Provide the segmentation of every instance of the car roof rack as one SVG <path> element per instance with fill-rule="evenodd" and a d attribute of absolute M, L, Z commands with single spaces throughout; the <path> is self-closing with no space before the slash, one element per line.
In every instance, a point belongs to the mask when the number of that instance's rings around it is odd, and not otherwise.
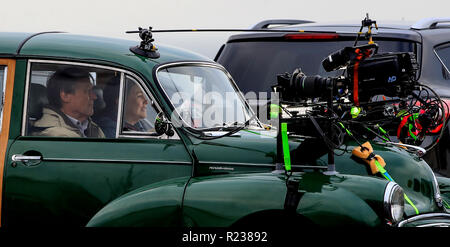
<path fill-rule="evenodd" d="M 269 28 L 270 25 L 292 25 L 310 23 L 314 23 L 314 21 L 304 20 L 286 19 L 271 19 L 269 20 L 261 21 L 251 28 L 254 29 L 265 29 Z"/>
<path fill-rule="evenodd" d="M 442 23 L 450 23 L 450 17 L 439 18 L 435 18 L 434 17 L 430 18 L 425 18 L 420 20 L 411 26 L 411 29 L 416 29 L 420 30 L 425 29 L 431 29 L 436 28 L 437 24 Z"/>

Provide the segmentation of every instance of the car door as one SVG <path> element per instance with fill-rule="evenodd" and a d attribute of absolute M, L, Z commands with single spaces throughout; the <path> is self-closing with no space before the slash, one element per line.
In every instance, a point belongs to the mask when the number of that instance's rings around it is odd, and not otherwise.
<path fill-rule="evenodd" d="M 133 74 L 124 70 L 103 66 L 70 62 L 30 60 L 27 65 L 21 134 L 10 145 L 5 164 L 3 214 L 2 222 L 7 226 L 26 224 L 85 225 L 91 217 L 109 202 L 126 193 L 146 185 L 177 177 L 189 178 L 192 172 L 191 159 L 182 142 L 176 134 L 170 137 L 165 135 L 157 135 L 153 125 L 156 117 L 161 110 L 143 81 Z M 71 113 L 67 114 L 68 95 L 73 98 L 78 94 L 78 86 L 83 84 L 74 84 L 74 92 L 63 93 L 63 88 L 55 96 L 53 82 L 65 83 L 70 79 L 55 79 L 58 75 L 71 70 L 82 70 L 88 73 L 90 83 L 89 102 L 94 98 L 94 104 L 86 107 L 92 107 L 93 112 L 87 120 L 79 120 Z M 128 92 L 131 87 L 145 99 L 141 101 L 139 121 L 128 126 L 127 121 L 133 110 Z M 59 98 L 61 106 L 55 103 L 55 98 Z M 133 129 L 139 123 L 141 128 Z M 81 100 L 79 106 L 85 103 Z M 181 204 L 182 195 L 179 199 Z"/>

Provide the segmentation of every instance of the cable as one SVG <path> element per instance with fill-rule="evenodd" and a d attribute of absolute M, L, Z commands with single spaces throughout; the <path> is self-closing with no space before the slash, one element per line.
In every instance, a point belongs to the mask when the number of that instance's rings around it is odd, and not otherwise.
<path fill-rule="evenodd" d="M 419 83 L 418 85 L 426 88 L 432 92 L 437 100 L 438 103 L 440 103 L 441 107 L 440 109 L 442 114 L 441 118 L 438 120 L 442 119 L 442 125 L 440 133 L 438 137 L 435 142 L 434 142 L 426 148 L 425 148 L 427 152 L 434 148 L 442 137 L 445 132 L 446 127 L 448 123 L 448 118 L 446 121 L 446 112 L 448 112 L 448 105 L 443 101 L 442 101 L 437 93 L 430 87 L 426 85 L 422 84 Z M 434 102 L 436 101 L 431 101 Z M 445 103 L 445 108 L 444 106 Z M 447 108 L 447 111 L 444 110 L 446 110 Z"/>

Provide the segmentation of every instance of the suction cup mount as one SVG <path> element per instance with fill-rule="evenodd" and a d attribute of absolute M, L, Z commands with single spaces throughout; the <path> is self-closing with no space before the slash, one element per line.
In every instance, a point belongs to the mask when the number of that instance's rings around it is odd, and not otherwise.
<path fill-rule="evenodd" d="M 152 37 L 152 27 L 149 27 L 149 29 L 145 29 L 140 27 L 139 26 L 138 31 L 128 31 L 125 33 L 139 33 L 139 36 L 142 40 L 140 44 L 141 45 L 130 47 L 130 51 L 138 55 L 150 58 L 159 58 L 160 56 L 159 52 L 157 50 L 156 46 L 151 43 L 155 40 Z"/>

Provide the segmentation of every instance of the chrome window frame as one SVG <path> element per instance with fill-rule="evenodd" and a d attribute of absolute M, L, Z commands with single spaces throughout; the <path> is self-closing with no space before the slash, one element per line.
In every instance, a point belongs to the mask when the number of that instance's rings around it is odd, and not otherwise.
<path fill-rule="evenodd" d="M 116 123 L 116 128 L 115 137 L 116 139 L 119 138 L 120 134 L 119 135 L 121 128 L 121 121 L 123 112 L 122 108 L 123 102 L 123 95 L 122 91 L 124 90 L 125 77 L 124 73 L 121 73 L 120 81 L 119 86 L 119 100 L 117 116 Z"/>
<path fill-rule="evenodd" d="M 116 126 L 116 134 L 114 139 L 123 138 L 136 138 L 143 139 L 141 138 L 149 139 L 179 139 L 179 137 L 175 131 L 175 136 L 169 137 L 165 135 L 159 136 L 152 136 L 147 133 L 142 134 L 138 135 L 122 135 L 120 130 L 121 126 L 121 121 L 123 113 L 123 94 L 125 78 L 127 75 L 134 79 L 143 90 L 149 98 L 153 101 L 157 111 L 159 112 L 163 112 L 162 109 L 147 86 L 141 78 L 132 72 L 127 70 L 114 67 L 110 66 L 94 64 L 90 63 L 55 60 L 29 59 L 27 62 L 26 78 L 25 83 L 25 92 L 24 96 L 22 120 L 21 132 L 21 136 L 25 136 L 29 137 L 31 135 L 26 135 L 27 111 L 28 107 L 29 89 L 31 81 L 31 65 L 36 63 L 47 64 L 74 65 L 73 66 L 89 67 L 114 71 L 121 73 L 120 83 L 119 102 Z M 91 139 L 87 138 L 79 137 L 82 139 Z M 111 139 L 109 138 L 98 138 L 101 139 Z"/>
<path fill-rule="evenodd" d="M 162 85 L 163 85 L 159 80 L 158 76 L 158 72 L 162 69 L 164 69 L 172 67 L 187 66 L 208 67 L 215 68 L 223 71 L 228 78 L 238 95 L 247 107 L 249 110 L 251 115 L 249 117 L 256 115 L 246 99 L 237 85 L 233 79 L 231 75 L 222 65 L 215 63 L 211 62 L 199 61 L 185 61 L 181 62 L 171 62 L 159 65 L 156 69 L 154 73 L 154 79 L 155 81 L 161 89 L 164 95 L 169 101 L 176 115 L 182 122 L 184 126 L 193 127 L 185 121 L 181 116 L 181 115 L 172 103 L 166 91 Z M 257 117 L 253 119 L 257 122 L 257 123 L 262 130 L 263 126 Z"/>
<path fill-rule="evenodd" d="M 5 95 L 6 85 L 8 70 L 8 65 L 1 65 L 4 66 L 3 71 L 4 74 L 2 80 L 2 88 L 1 95 L 0 116 L 0 129 L 2 128 L 3 118 L 3 112 L 5 101 Z"/>
<path fill-rule="evenodd" d="M 124 73 L 121 79 L 121 91 L 119 109 L 121 113 L 119 118 L 117 120 L 118 125 L 116 126 L 120 132 L 116 132 L 117 137 L 122 137 L 145 138 L 150 137 L 156 139 L 179 139 L 178 134 L 174 130 L 174 136 L 170 137 L 165 134 L 158 136 L 151 136 L 151 134 L 157 132 L 137 132 L 129 131 L 124 134 L 122 130 L 123 118 L 123 113 L 124 101 L 123 103 L 125 92 L 125 86 L 126 78 L 128 77 L 134 81 L 140 88 L 140 89 L 144 91 L 148 97 L 156 107 L 156 114 L 163 112 L 161 107 L 160 107 L 148 88 L 146 86 L 142 86 L 146 84 L 137 76 L 133 76 L 130 74 Z"/>

